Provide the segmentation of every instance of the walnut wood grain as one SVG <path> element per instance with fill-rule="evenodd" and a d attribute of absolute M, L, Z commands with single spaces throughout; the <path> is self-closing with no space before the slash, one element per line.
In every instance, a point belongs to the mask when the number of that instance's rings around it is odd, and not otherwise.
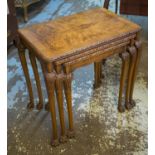
<path fill-rule="evenodd" d="M 93 48 L 93 47 L 102 43 L 106 43 L 107 44 L 111 42 L 115 39 L 117 40 L 120 37 L 125 37 L 132 33 L 135 33 L 140 30 L 139 26 L 127 20 L 122 18 L 107 10 L 103 8 L 96 8 L 87 11 L 61 18 L 56 20 L 30 26 L 19 30 L 20 37 L 23 41 L 26 46 L 34 50 L 36 55 L 40 58 L 46 61 L 52 61 L 59 58 L 63 57 L 67 57 L 71 54 L 80 52 L 81 51 L 85 51 L 89 48 Z"/>

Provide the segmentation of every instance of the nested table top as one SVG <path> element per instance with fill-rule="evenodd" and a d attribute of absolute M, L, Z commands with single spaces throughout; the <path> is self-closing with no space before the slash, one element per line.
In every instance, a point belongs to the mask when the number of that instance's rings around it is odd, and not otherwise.
<path fill-rule="evenodd" d="M 66 57 L 72 54 L 77 52 L 86 50 L 91 47 L 95 46 L 101 43 L 107 44 L 115 39 L 124 38 L 132 34 L 136 33 L 141 29 L 138 25 L 131 22 L 123 18 L 118 16 L 111 12 L 103 8 L 96 8 L 87 11 L 60 18 L 58 19 L 42 23 L 30 26 L 19 30 L 19 34 L 21 39 L 23 43 L 27 45 L 30 49 L 34 51 L 37 56 L 48 61 L 52 61 L 58 58 L 62 57 Z"/>

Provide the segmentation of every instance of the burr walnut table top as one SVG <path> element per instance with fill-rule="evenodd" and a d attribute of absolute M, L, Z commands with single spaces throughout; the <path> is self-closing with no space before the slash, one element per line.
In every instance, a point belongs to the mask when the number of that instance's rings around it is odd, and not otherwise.
<path fill-rule="evenodd" d="M 111 43 L 115 40 L 123 39 L 131 35 L 136 33 L 140 30 L 139 26 L 123 18 L 118 16 L 111 12 L 103 8 L 96 8 L 87 11 L 60 18 L 55 20 L 33 25 L 19 30 L 19 35 L 24 45 L 35 52 L 36 56 L 47 61 L 51 61 L 55 60 L 59 58 L 64 58 L 79 52 L 85 51 L 96 46 L 100 44 L 106 44 Z"/>

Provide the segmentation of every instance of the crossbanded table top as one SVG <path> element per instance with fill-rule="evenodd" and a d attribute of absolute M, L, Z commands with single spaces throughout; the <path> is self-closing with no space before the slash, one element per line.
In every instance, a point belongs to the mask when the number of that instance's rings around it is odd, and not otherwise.
<path fill-rule="evenodd" d="M 124 38 L 132 34 L 136 33 L 140 30 L 140 26 L 111 12 L 106 9 L 102 8 L 95 8 L 87 11 L 75 14 L 46 22 L 38 24 L 33 25 L 19 30 L 19 35 L 23 43 L 27 45 L 39 58 L 49 61 L 52 61 L 58 58 L 62 57 L 66 57 L 72 54 L 83 50 L 87 50 L 88 48 L 93 47 L 101 43 L 109 44 L 108 43 L 118 39 Z"/>

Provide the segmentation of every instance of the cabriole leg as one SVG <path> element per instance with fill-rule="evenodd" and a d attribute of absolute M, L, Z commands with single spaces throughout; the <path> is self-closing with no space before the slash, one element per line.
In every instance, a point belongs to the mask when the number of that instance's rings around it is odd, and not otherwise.
<path fill-rule="evenodd" d="M 130 62 L 129 67 L 128 78 L 126 92 L 125 105 L 126 109 L 131 110 L 129 109 L 133 108 L 133 105 L 131 104 L 129 99 L 131 86 L 132 80 L 134 69 L 135 64 L 137 55 L 136 48 L 133 46 L 129 47 L 128 46 L 128 50 L 130 57 Z"/>
<path fill-rule="evenodd" d="M 138 65 L 140 60 L 142 49 L 142 42 L 140 41 L 135 41 L 135 46 L 137 50 L 137 55 L 135 64 L 132 78 L 131 86 L 129 98 L 130 102 L 132 105 L 133 106 L 135 106 L 136 103 L 135 102 L 133 99 L 133 95 L 134 85 L 136 77 Z"/>
<path fill-rule="evenodd" d="M 120 85 L 119 94 L 118 105 L 118 109 L 120 112 L 124 112 L 125 110 L 124 105 L 122 103 L 122 96 L 124 91 L 126 79 L 127 74 L 128 70 L 129 58 L 129 54 L 126 52 L 124 52 L 120 54 L 120 56 L 122 60 L 122 67 L 121 72 Z"/>
<path fill-rule="evenodd" d="M 64 81 L 64 86 L 65 90 L 64 88 L 66 99 L 67 105 L 68 115 L 69 125 L 69 129 L 67 135 L 70 139 L 71 138 L 75 137 L 74 129 L 73 124 L 73 117 L 72 102 L 72 90 L 71 85 L 72 81 L 72 77 L 71 73 L 67 73 L 65 78 Z"/>
<path fill-rule="evenodd" d="M 55 80 L 56 76 L 55 78 L 55 73 L 53 72 L 53 68 L 51 64 L 50 63 L 45 66 L 43 65 L 45 64 L 40 64 L 42 65 L 42 69 L 43 69 L 47 86 L 47 90 L 49 102 L 50 111 L 51 113 L 52 123 L 53 131 L 52 129 L 53 133 L 53 136 L 52 145 L 55 146 L 59 145 L 58 137 L 57 128 L 56 118 L 55 103 L 54 87 Z"/>
<path fill-rule="evenodd" d="M 34 55 L 31 53 L 29 53 L 30 60 L 32 65 L 32 67 L 34 74 L 36 82 L 37 88 L 39 99 L 39 103 L 37 105 L 37 109 L 40 110 L 43 108 L 43 97 L 42 93 L 40 80 L 38 71 L 37 66 L 36 60 Z"/>
<path fill-rule="evenodd" d="M 58 106 L 59 114 L 61 129 L 61 135 L 60 142 L 63 143 L 67 141 L 66 136 L 65 129 L 65 125 L 64 112 L 63 97 L 63 82 L 64 76 L 62 72 L 61 71 L 61 67 L 58 67 L 57 65 L 56 70 L 56 74 L 57 74 L 55 83 L 56 89 L 56 93 Z"/>
<path fill-rule="evenodd" d="M 32 87 L 30 78 L 28 70 L 28 68 L 25 55 L 25 51 L 24 47 L 20 44 L 18 47 L 18 52 L 20 60 L 23 70 L 25 77 L 28 90 L 29 96 L 30 101 L 27 106 L 28 109 L 34 108 L 34 100 Z"/>

